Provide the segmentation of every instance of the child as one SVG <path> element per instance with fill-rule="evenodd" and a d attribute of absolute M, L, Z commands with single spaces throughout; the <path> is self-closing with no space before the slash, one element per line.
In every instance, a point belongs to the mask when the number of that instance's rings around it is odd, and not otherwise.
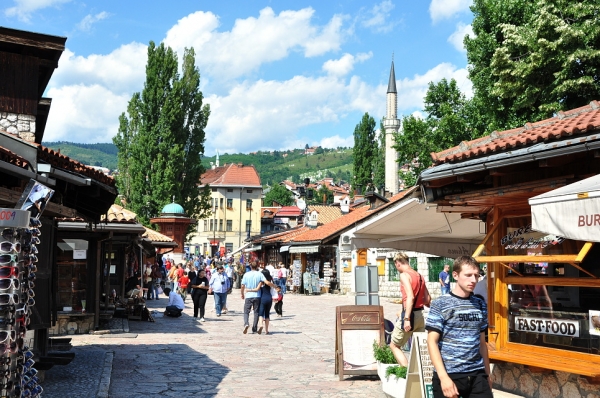
<path fill-rule="evenodd" d="M 187 288 L 190 281 L 190 280 L 187 274 L 184 274 L 183 276 L 179 278 L 179 290 L 178 292 L 181 296 L 184 302 L 186 298 L 187 294 Z"/>
<path fill-rule="evenodd" d="M 276 312 L 278 317 L 282 317 L 282 309 L 283 301 L 282 303 L 283 298 L 283 294 L 280 286 L 277 286 L 276 289 L 278 293 L 278 298 L 276 304 L 275 302 L 274 308 Z"/>

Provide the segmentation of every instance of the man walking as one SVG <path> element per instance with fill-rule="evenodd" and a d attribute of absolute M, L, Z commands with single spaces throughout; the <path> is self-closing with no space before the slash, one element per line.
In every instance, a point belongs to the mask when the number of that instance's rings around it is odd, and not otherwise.
<path fill-rule="evenodd" d="M 401 347 L 405 345 L 414 332 L 425 332 L 425 322 L 422 311 L 425 306 L 429 306 L 431 299 L 423 277 L 411 268 L 408 257 L 403 253 L 398 253 L 394 258 L 394 263 L 396 268 L 400 273 L 400 288 L 402 296 L 403 309 L 399 319 L 396 322 L 394 329 L 392 333 L 390 347 L 398 364 L 404 366 L 408 366 L 408 361 L 405 355 L 402 351 Z"/>
<path fill-rule="evenodd" d="M 262 282 L 274 288 L 274 283 L 268 281 L 262 273 L 258 271 L 258 262 L 251 262 L 251 271 L 245 273 L 242 279 L 241 292 L 241 298 L 245 300 L 244 307 L 244 326 L 243 333 L 246 334 L 249 328 L 249 316 L 251 308 L 254 312 L 254 317 L 252 329 L 252 333 L 256 333 L 258 330 L 258 325 L 259 317 L 258 310 L 260 302 L 261 293 L 260 290 L 256 291 L 249 291 L 245 293 L 246 289 L 256 289 L 261 281 Z"/>
<path fill-rule="evenodd" d="M 472 293 L 478 281 L 480 270 L 479 264 L 473 257 L 461 256 L 454 261 L 452 274 L 457 284 L 450 294 L 441 296 L 432 303 L 426 326 L 428 331 L 427 344 L 431 360 L 435 369 L 432 380 L 434 397 L 492 398 L 489 360 L 485 336 L 488 325 L 487 320 L 487 309 L 485 301 Z"/>
<path fill-rule="evenodd" d="M 447 294 L 450 292 L 450 279 L 449 268 L 449 264 L 445 264 L 444 267 L 443 271 L 439 273 L 439 280 L 441 287 L 441 293 L 442 295 Z"/>
<path fill-rule="evenodd" d="M 217 265 L 217 272 L 212 275 L 210 280 L 209 285 L 212 290 L 214 295 L 216 314 L 220 318 L 223 308 L 226 308 L 227 293 L 229 289 L 229 280 L 225 274 L 223 265 Z"/>

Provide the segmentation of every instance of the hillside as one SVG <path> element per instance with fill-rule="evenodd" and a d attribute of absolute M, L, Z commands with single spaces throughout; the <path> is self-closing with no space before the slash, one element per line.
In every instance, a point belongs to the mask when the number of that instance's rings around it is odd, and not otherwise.
<path fill-rule="evenodd" d="M 349 181 L 352 175 L 353 163 L 352 148 L 345 148 L 329 149 L 317 148 L 315 155 L 304 155 L 304 149 L 298 149 L 286 151 L 260 151 L 248 154 L 220 154 L 219 159 L 220 166 L 226 163 L 242 163 L 246 165 L 253 164 L 257 169 L 263 185 L 271 185 L 286 179 L 298 182 L 307 177 L 313 180 L 329 177 L 333 177 L 337 183 L 340 180 Z M 117 167 L 117 149 L 112 143 L 90 144 L 73 143 L 62 141 L 58 142 L 44 142 L 43 145 L 48 147 L 85 164 L 106 167 L 114 171 Z M 203 165 L 208 169 L 216 160 L 216 156 L 202 158 Z"/>

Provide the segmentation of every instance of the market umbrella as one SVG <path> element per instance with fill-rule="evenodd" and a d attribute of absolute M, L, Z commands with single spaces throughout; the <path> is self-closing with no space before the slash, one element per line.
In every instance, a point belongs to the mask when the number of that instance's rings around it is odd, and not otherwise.
<path fill-rule="evenodd" d="M 556 235 L 575 240 L 600 242 L 600 175 L 594 176 L 534 197 L 529 199 L 532 217 L 532 229 L 542 232 Z"/>

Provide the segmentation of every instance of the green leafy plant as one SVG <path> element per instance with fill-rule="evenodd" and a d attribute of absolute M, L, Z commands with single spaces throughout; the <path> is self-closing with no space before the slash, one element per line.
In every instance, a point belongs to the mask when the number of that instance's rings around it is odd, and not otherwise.
<path fill-rule="evenodd" d="M 406 377 L 407 371 L 407 367 L 398 365 L 394 366 L 391 366 L 386 369 L 386 376 L 388 379 L 390 375 L 394 375 L 397 378 L 401 378 L 405 379 Z"/>
<path fill-rule="evenodd" d="M 383 364 L 395 364 L 397 363 L 393 354 L 390 348 L 387 344 L 381 344 L 374 340 L 373 344 L 373 348 L 374 358 L 378 361 Z"/>

